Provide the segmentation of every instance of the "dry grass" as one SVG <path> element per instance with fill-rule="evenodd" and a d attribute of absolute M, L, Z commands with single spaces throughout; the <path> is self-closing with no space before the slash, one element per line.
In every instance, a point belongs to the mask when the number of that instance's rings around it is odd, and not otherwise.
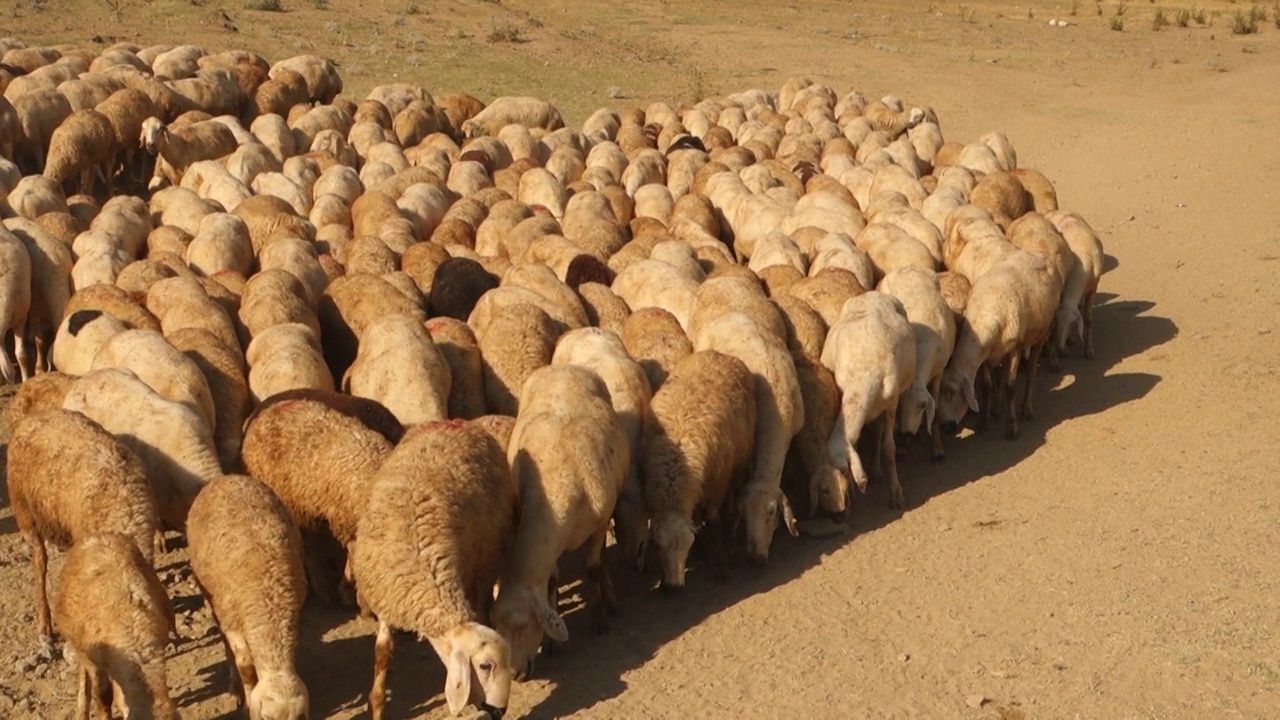
<path fill-rule="evenodd" d="M 248 10 L 267 12 L 284 12 L 285 9 L 281 0 L 246 0 L 245 7 Z"/>
<path fill-rule="evenodd" d="M 1169 22 L 1165 9 L 1162 7 L 1155 10 L 1152 21 L 1152 29 L 1158 31 L 1168 26 Z"/>
<path fill-rule="evenodd" d="M 1124 19 L 1118 16 L 1112 18 L 1110 22 L 1110 29 L 1113 31 L 1122 32 L 1124 29 Z"/>
<path fill-rule="evenodd" d="M 1233 35 L 1248 35 L 1257 33 L 1259 29 L 1260 20 L 1265 19 L 1265 11 L 1259 5 L 1254 5 L 1248 12 L 1241 10 L 1236 10 L 1232 17 L 1231 23 L 1229 27 Z"/>
<path fill-rule="evenodd" d="M 1186 28 L 1189 26 L 1192 19 L 1192 11 L 1184 8 L 1179 10 L 1176 17 L 1176 22 L 1179 28 Z"/>

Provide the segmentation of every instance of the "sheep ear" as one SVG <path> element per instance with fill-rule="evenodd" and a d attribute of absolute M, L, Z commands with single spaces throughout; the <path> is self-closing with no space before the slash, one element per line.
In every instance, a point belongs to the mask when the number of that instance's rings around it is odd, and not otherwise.
<path fill-rule="evenodd" d="M 789 534 L 793 537 L 799 537 L 797 522 L 789 502 L 785 494 L 780 494 L 780 510 L 782 514 L 782 518 Z"/>
<path fill-rule="evenodd" d="M 963 392 L 970 409 L 974 412 L 979 412 L 979 407 L 976 396 L 973 379 L 969 378 L 963 383 Z"/>
<path fill-rule="evenodd" d="M 445 694 L 447 703 L 452 714 L 457 716 L 470 701 L 471 693 L 471 668 L 468 656 L 461 647 L 453 649 L 448 660 Z"/>
<path fill-rule="evenodd" d="M 562 618 L 549 604 L 544 598 L 539 598 L 536 609 L 538 620 L 546 635 L 557 642 L 566 642 L 568 638 L 567 628 Z"/>

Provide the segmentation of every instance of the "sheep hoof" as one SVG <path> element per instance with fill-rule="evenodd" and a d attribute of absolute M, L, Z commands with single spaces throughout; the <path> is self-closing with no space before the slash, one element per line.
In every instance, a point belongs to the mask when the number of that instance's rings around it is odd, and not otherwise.
<path fill-rule="evenodd" d="M 940 449 L 932 451 L 931 456 L 931 462 L 935 464 L 939 464 L 944 462 L 946 455 L 945 450 Z"/>
<path fill-rule="evenodd" d="M 895 488 L 891 490 L 890 504 L 892 508 L 901 510 L 907 507 L 904 494 L 901 488 Z"/>
<path fill-rule="evenodd" d="M 1020 435 L 1019 429 L 1015 426 L 1012 426 L 1008 428 L 1007 427 L 1005 435 L 1008 440 L 1015 440 L 1019 439 Z"/>
<path fill-rule="evenodd" d="M 1093 347 L 1086 347 L 1084 353 L 1084 357 L 1089 360 L 1095 359 L 1095 353 Z"/>

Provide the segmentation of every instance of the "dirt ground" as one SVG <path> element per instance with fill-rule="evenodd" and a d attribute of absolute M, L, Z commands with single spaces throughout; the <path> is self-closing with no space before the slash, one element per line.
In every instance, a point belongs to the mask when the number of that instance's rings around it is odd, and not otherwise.
<path fill-rule="evenodd" d="M 1164 6 L 1169 25 L 1155 31 L 1155 4 L 1036 3 L 1032 5 L 760 0 L 679 2 L 414 0 L 321 1 L 284 0 L 285 13 L 259 12 L 226 0 L 122 0 L 120 20 L 102 3 L 23 0 L 7 7 L 2 32 L 37 42 L 199 43 L 211 49 L 245 46 L 273 57 L 311 51 L 339 59 L 350 92 L 362 93 L 381 81 L 413 81 L 439 92 L 539 95 L 558 103 L 574 123 L 602 104 L 622 108 L 656 99 L 683 101 L 759 86 L 775 89 L 796 73 L 877 97 L 889 92 L 936 109 L 947 139 L 969 140 L 996 128 L 1013 139 L 1021 166 L 1041 168 L 1056 183 L 1062 206 L 1082 213 L 1102 234 L 1110 259 L 1095 313 L 1097 358 L 1066 360 L 1062 373 L 1041 376 L 1037 416 L 1014 442 L 994 434 L 953 439 L 945 465 L 932 466 L 920 444 L 900 466 L 910 508 L 890 512 L 881 486 L 859 500 L 850 537 L 820 541 L 779 537 L 766 569 L 737 568 L 729 586 L 714 586 L 695 572 L 683 597 L 663 597 L 620 569 L 622 606 L 612 634 L 596 638 L 578 613 L 569 614 L 570 643 L 513 692 L 511 717 L 619 717 L 1264 718 L 1280 713 L 1280 502 L 1276 488 L 1280 299 L 1280 34 L 1268 5 L 1258 34 L 1234 36 L 1228 27 L 1243 5 L 1210 5 L 1206 26 L 1177 27 L 1177 6 Z M 6 508 L 0 516 L 0 717 L 62 718 L 75 702 L 66 662 L 35 668 L 29 554 Z M 372 667 L 372 624 L 307 608 L 299 667 L 311 690 L 313 717 L 361 718 Z M 169 680 L 186 718 L 232 717 L 220 646 L 178 555 L 160 561 L 189 638 L 172 653 Z M 403 638 L 392 666 L 393 717 L 444 717 L 441 668 L 426 644 Z"/>

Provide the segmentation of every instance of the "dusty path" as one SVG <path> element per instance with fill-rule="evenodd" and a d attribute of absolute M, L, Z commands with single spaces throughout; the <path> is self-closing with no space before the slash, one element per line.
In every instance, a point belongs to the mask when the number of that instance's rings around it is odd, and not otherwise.
<path fill-rule="evenodd" d="M 948 138 L 971 139 L 990 129 L 1005 130 L 1018 148 L 1020 165 L 1040 168 L 1056 183 L 1063 208 L 1079 211 L 1102 233 L 1111 261 L 1096 311 L 1096 360 L 1066 359 L 1063 374 L 1041 376 L 1037 419 L 1024 425 L 1020 441 L 978 435 L 950 442 L 945 465 L 931 466 L 918 446 L 900 467 L 911 509 L 892 513 L 877 487 L 858 503 L 853 537 L 822 542 L 779 539 L 775 556 L 762 573 L 739 569 L 729 587 L 714 587 L 695 574 L 683 598 L 651 596 L 632 581 L 613 634 L 598 639 L 572 614 L 566 653 L 539 663 L 539 679 L 516 688 L 512 716 L 629 718 L 725 715 L 731 717 L 1266 718 L 1280 713 L 1280 552 L 1276 416 L 1280 414 L 1280 103 L 1280 32 L 1268 21 L 1257 36 L 1231 37 L 1221 16 L 1212 28 L 1150 30 L 1151 5 L 1129 7 L 1125 32 L 1112 32 L 1090 3 L 1071 28 L 1047 28 L 1046 18 L 1068 16 L 1064 7 L 998 8 L 916 7 L 894 14 L 888 4 L 705 2 L 688 11 L 657 3 L 621 16 L 623 3 L 451 3 L 407 19 L 435 29 L 425 43 L 445 49 L 437 65 L 418 48 L 400 78 L 449 89 L 542 94 L 563 104 L 577 121 L 607 100 L 606 84 L 639 96 L 687 99 L 694 81 L 710 94 L 760 85 L 776 88 L 791 73 L 812 73 L 841 89 L 857 86 L 872 96 L 892 92 L 936 108 Z M 28 554 L 6 510 L 0 521 L 0 717 L 58 717 L 75 702 L 64 664 L 31 672 L 20 661 L 31 652 Z M 371 625 L 312 612 L 300 661 L 317 717 L 359 717 L 372 663 Z M 170 672 L 186 718 L 221 718 L 233 708 L 222 686 L 219 644 L 208 637 L 181 647 Z M 393 708 L 441 718 L 441 670 L 425 644 L 401 642 L 393 669 Z M 245 35 L 208 35 L 208 46 L 263 45 L 285 23 L 332 22 L 333 11 L 251 15 L 235 9 Z M 385 72 L 355 43 L 335 49 L 362 90 Z M 46 15 L 29 15 L 5 32 L 83 42 L 88 32 L 59 33 Z M 485 27 L 518 22 L 530 43 L 486 44 Z M 148 18 L 138 41 L 176 40 L 177 25 Z M 406 14 L 401 6 L 374 2 L 367 23 Z M 189 632 L 204 633 L 208 617 L 193 615 Z"/>

